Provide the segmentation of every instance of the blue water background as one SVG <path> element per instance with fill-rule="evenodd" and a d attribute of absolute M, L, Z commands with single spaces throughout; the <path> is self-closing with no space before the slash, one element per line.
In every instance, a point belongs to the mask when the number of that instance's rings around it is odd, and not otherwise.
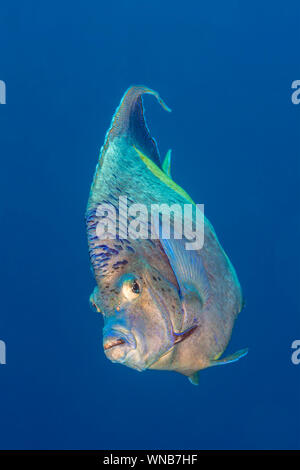
<path fill-rule="evenodd" d="M 72 2 L 2 1 L 0 19 L 0 78 L 7 84 L 7 105 L 0 105 L 0 234 L 1 272 L 0 337 L 7 345 L 7 365 L 0 365 L 0 448 L 41 449 L 61 448 L 70 449 L 281 449 L 300 448 L 300 367 L 291 363 L 291 342 L 300 338 L 299 287 L 299 138 L 300 107 L 291 103 L 291 81 L 300 79 L 299 44 L 299 2 L 265 1 L 158 1 Z M 235 364 L 202 371 L 198 388 L 178 373 L 151 371 L 140 373 L 109 362 L 103 354 L 101 340 L 102 319 L 89 309 L 88 298 L 95 284 L 89 266 L 84 220 L 85 207 L 98 154 L 114 111 L 129 84 L 144 84 L 158 91 L 173 111 L 165 114 L 152 97 L 145 97 L 147 121 L 163 155 L 169 148 L 173 148 L 172 173 L 175 180 L 188 191 L 196 202 L 205 204 L 205 210 L 238 273 L 247 303 L 235 326 L 228 353 L 249 346 L 249 356 Z"/>

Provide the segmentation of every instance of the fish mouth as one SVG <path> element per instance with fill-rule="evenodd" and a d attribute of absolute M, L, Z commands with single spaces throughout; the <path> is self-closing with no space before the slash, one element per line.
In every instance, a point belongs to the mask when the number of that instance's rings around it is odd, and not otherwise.
<path fill-rule="evenodd" d="M 104 350 L 108 350 L 116 346 L 118 346 L 122 344 L 125 344 L 125 340 L 120 338 L 118 339 L 114 339 L 105 343 L 103 347 L 104 347 Z"/>
<path fill-rule="evenodd" d="M 142 355 L 139 349 L 139 343 L 141 340 L 136 331 L 132 331 L 121 327 L 117 327 L 113 328 L 104 328 L 103 348 L 106 356 L 111 362 L 121 364 L 141 372 L 147 368 L 145 365 Z"/>
<path fill-rule="evenodd" d="M 104 328 L 103 346 L 104 352 L 107 358 L 113 362 L 126 363 L 129 352 L 136 349 L 136 343 L 133 335 L 132 335 L 127 331 L 123 331 L 120 329 L 114 329 L 108 328 L 105 330 Z"/>

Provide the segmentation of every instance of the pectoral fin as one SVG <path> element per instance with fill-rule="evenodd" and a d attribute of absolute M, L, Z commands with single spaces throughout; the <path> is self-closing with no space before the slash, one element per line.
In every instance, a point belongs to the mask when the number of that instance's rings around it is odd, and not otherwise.
<path fill-rule="evenodd" d="M 177 279 L 181 292 L 183 296 L 196 289 L 202 299 L 204 304 L 209 296 L 210 290 L 210 284 L 200 255 L 194 250 L 186 250 L 185 245 L 186 239 L 165 239 L 160 236 L 160 241 L 165 252 L 169 260 L 171 266 Z"/>
<path fill-rule="evenodd" d="M 218 360 L 211 361 L 210 367 L 211 366 L 223 365 L 227 364 L 232 363 L 237 361 L 248 354 L 248 348 L 246 348 L 241 350 L 240 350 L 233 354 L 229 356 L 222 359 Z"/>
<path fill-rule="evenodd" d="M 168 239 L 163 237 L 161 222 L 158 218 L 154 217 L 153 222 L 153 228 L 156 235 L 159 239 L 173 271 L 178 283 L 183 314 L 181 318 L 173 318 L 173 326 L 177 334 L 183 332 L 199 323 L 199 316 L 204 305 L 209 299 L 211 292 L 210 285 L 205 268 L 200 255 L 196 250 L 187 250 L 185 246 L 186 239 Z"/>

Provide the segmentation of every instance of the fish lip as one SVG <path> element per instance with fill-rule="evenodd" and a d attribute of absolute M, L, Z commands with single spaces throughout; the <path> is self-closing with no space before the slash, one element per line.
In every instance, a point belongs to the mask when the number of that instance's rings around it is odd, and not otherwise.
<path fill-rule="evenodd" d="M 119 329 L 111 329 L 107 332 L 105 332 L 104 337 L 108 337 L 107 346 L 105 343 L 103 346 L 105 351 L 106 351 L 116 346 L 129 345 L 132 349 L 136 349 L 136 341 L 133 335 L 118 328 Z M 109 340 L 110 336 L 113 339 Z"/>
<path fill-rule="evenodd" d="M 118 346 L 126 343 L 124 339 L 120 338 L 118 339 L 117 339 L 110 341 L 106 343 L 105 343 L 103 347 L 105 351 L 110 349 L 116 346 Z"/>

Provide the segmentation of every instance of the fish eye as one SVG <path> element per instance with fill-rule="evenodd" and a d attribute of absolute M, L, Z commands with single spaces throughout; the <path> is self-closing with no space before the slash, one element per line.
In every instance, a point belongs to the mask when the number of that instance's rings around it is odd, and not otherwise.
<path fill-rule="evenodd" d="M 122 292 L 124 296 L 125 296 L 127 300 L 133 300 L 139 296 L 141 292 L 141 290 L 140 281 L 135 278 L 130 276 L 126 278 L 123 282 L 122 287 Z"/>
<path fill-rule="evenodd" d="M 133 293 L 135 294 L 139 294 L 140 292 L 140 288 L 138 282 L 135 280 L 134 280 L 131 287 Z"/>

